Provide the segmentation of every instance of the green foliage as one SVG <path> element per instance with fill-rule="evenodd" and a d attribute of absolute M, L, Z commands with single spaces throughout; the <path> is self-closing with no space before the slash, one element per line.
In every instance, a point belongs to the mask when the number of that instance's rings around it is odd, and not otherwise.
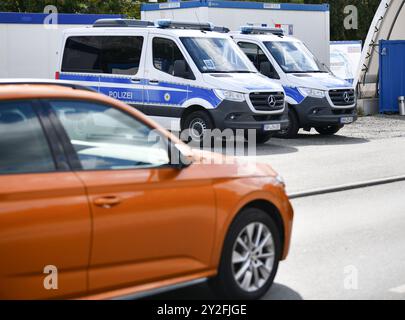
<path fill-rule="evenodd" d="M 129 0 L 1 0 L 0 5 L 0 12 L 43 12 L 46 5 L 55 5 L 60 13 L 65 13 L 106 14 L 127 14 L 128 16 L 135 17 L 139 16 L 140 2 Z"/>
<path fill-rule="evenodd" d="M 331 0 L 327 1 L 330 5 L 331 33 L 331 40 L 365 40 L 371 23 L 381 0 Z M 344 27 L 344 20 L 346 16 L 344 12 L 345 7 L 349 5 L 353 5 L 357 7 L 358 11 L 358 30 L 346 30 Z M 306 0 L 305 3 L 321 3 L 325 2 L 321 0 Z"/>
<path fill-rule="evenodd" d="M 364 40 L 366 36 L 371 22 L 381 0 L 285 0 L 265 0 L 261 2 L 305 3 L 312 4 L 329 3 L 331 7 L 331 40 Z M 131 17 L 139 18 L 140 14 L 140 4 L 147 1 L 125 0 L 30 0 L 1 0 L 0 5 L 0 11 L 25 12 L 42 12 L 44 7 L 50 4 L 56 6 L 61 13 L 105 13 L 126 14 Z M 344 25 L 345 14 L 343 9 L 348 5 L 354 5 L 358 8 L 359 18 L 359 30 L 345 30 Z M 247 0 L 250 1 L 258 1 L 256 0 Z"/>

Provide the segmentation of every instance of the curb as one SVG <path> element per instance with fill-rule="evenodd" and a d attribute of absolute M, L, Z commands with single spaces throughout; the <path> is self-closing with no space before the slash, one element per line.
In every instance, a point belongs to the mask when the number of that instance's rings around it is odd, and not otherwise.
<path fill-rule="evenodd" d="M 320 189 L 315 189 L 307 191 L 288 194 L 289 199 L 296 199 L 309 197 L 314 196 L 340 192 L 376 186 L 388 184 L 405 181 L 405 175 L 401 176 L 393 177 L 363 182 L 350 184 L 333 187 Z"/>

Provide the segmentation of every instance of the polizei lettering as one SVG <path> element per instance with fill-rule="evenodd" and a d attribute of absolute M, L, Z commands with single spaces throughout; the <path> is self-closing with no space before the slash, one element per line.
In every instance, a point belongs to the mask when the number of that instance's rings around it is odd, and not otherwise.
<path fill-rule="evenodd" d="M 121 100 L 130 101 L 128 100 L 133 100 L 133 93 L 128 91 L 121 92 L 119 91 L 109 91 L 109 96 L 116 99 Z"/>

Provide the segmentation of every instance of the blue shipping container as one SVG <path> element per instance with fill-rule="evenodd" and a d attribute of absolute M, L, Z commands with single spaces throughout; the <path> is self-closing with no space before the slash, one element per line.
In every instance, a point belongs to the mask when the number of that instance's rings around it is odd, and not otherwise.
<path fill-rule="evenodd" d="M 405 96 L 405 41 L 394 41 L 380 40 L 380 73 L 379 77 L 380 81 L 380 113 L 389 112 L 398 112 L 398 97 Z"/>

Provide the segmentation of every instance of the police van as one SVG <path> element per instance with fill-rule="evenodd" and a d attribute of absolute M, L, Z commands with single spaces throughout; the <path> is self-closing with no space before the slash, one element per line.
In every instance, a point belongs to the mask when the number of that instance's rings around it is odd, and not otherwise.
<path fill-rule="evenodd" d="M 57 79 L 74 81 L 92 87 L 100 92 L 129 104 L 155 119 L 163 126 L 171 130 L 189 130 L 191 137 L 197 140 L 202 138 L 211 129 L 257 129 L 257 143 L 265 143 L 273 133 L 288 128 L 288 115 L 285 106 L 285 92 L 280 84 L 260 74 L 251 62 L 227 34 L 216 31 L 216 27 L 209 23 L 187 23 L 164 20 L 153 22 L 127 19 L 104 19 L 96 22 L 92 27 L 71 29 L 64 32 L 59 68 L 56 75 Z"/>
<path fill-rule="evenodd" d="M 304 43 L 299 40 L 289 36 L 285 36 L 282 29 L 250 26 L 243 26 L 239 32 L 232 32 L 231 36 L 260 72 L 283 86 L 286 94 L 286 102 L 288 106 L 289 124 L 288 128 L 279 133 L 278 137 L 289 138 L 295 138 L 300 128 L 310 131 L 313 127 L 321 135 L 332 135 L 336 133 L 345 125 L 352 123 L 357 120 L 355 87 L 350 83 L 338 78 L 308 50 Z"/>

